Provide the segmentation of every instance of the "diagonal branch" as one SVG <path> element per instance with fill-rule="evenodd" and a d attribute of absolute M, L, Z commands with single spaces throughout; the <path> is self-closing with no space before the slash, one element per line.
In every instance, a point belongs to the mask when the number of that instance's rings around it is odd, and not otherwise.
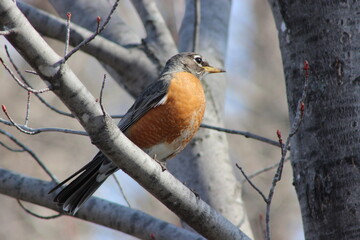
<path fill-rule="evenodd" d="M 11 134 L 1 129 L 0 130 L 0 134 L 2 134 L 6 136 L 23 150 L 23 151 L 28 153 L 40 166 L 52 180 L 52 181 L 57 182 L 59 181 L 56 178 L 46 166 L 37 156 L 34 152 L 22 143 L 16 138 Z"/>
<path fill-rule="evenodd" d="M 154 43 L 156 46 L 158 54 L 167 53 L 161 59 L 167 59 L 178 52 L 176 45 L 172 36 L 159 10 L 156 5 L 155 0 L 132 0 L 132 3 L 137 10 L 138 14 L 142 21 L 146 31 L 147 35 L 146 39 L 148 43 Z M 165 62 L 161 63 L 164 64 Z"/>
<path fill-rule="evenodd" d="M 83 46 L 81 50 L 93 56 L 99 61 L 117 72 L 121 78 L 115 76 L 114 78 L 120 85 L 124 85 L 132 95 L 136 95 L 143 89 L 139 86 L 145 86 L 158 77 L 158 66 L 147 55 L 144 51 L 141 43 L 135 43 L 130 45 L 122 46 L 101 36 L 98 36 L 88 44 Z M 61 41 L 65 41 L 66 33 L 67 29 L 66 24 L 67 24 L 66 20 L 56 17 L 22 2 L 17 2 L 18 5 L 21 10 L 29 19 L 34 27 L 42 34 L 48 37 L 56 39 Z M 72 22 L 71 26 L 70 35 L 71 35 L 70 42 L 71 46 L 76 46 L 86 39 L 90 37 L 93 33 L 86 29 Z M 74 13 L 72 13 L 72 19 L 74 19 Z"/>
<path fill-rule="evenodd" d="M 157 240 L 173 239 L 178 240 L 186 239 L 193 240 L 197 239 L 200 240 L 205 239 L 195 233 L 177 227 L 169 223 L 162 221 L 138 210 L 136 210 L 94 197 L 92 197 L 74 217 L 81 219 L 108 227 L 137 237 L 143 239 L 147 239 L 151 234 L 155 234 Z M 60 210 L 52 200 L 55 194 L 50 197 L 46 194 L 55 184 L 38 179 L 32 178 L 22 175 L 0 168 L 0 193 L 11 197 L 43 206 L 56 211 Z"/>

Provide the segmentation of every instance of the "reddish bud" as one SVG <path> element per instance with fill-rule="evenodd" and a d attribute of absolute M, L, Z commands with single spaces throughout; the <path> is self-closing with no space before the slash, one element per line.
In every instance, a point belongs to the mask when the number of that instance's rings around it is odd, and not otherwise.
<path fill-rule="evenodd" d="M 279 139 L 281 139 L 282 135 L 280 130 L 276 130 L 278 131 L 276 132 Z"/>
<path fill-rule="evenodd" d="M 4 105 L 2 105 L 2 108 L 3 112 L 7 112 L 6 106 Z"/>
<path fill-rule="evenodd" d="M 71 12 L 67 12 L 67 14 L 66 15 L 68 20 L 70 20 L 72 15 Z"/>
<path fill-rule="evenodd" d="M 300 111 L 303 112 L 304 112 L 305 108 L 305 106 L 304 102 L 301 102 L 300 105 Z"/>
<path fill-rule="evenodd" d="M 99 102 L 99 99 L 97 98 L 94 100 L 97 102 Z"/>
<path fill-rule="evenodd" d="M 310 70 L 309 69 L 309 64 L 307 60 L 304 61 L 304 65 L 303 69 L 306 71 Z"/>
<path fill-rule="evenodd" d="M 155 237 L 155 234 L 153 233 L 151 233 L 150 236 L 151 239 L 153 240 L 157 239 Z"/>
<path fill-rule="evenodd" d="M 98 15 L 97 19 L 98 25 L 101 21 L 101 17 L 99 16 Z"/>

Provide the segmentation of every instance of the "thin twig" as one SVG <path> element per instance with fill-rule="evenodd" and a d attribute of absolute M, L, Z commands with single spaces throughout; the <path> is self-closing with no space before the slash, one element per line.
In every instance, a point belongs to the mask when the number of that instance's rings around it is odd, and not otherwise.
<path fill-rule="evenodd" d="M 23 125 L 17 124 L 21 129 L 32 133 L 29 135 L 35 135 L 44 132 L 56 132 L 72 134 L 84 136 L 88 136 L 87 132 L 74 130 L 62 128 L 33 128 Z M 0 123 L 2 123 L 9 126 L 14 126 L 14 125 L 11 121 L 7 121 L 1 118 L 0 119 Z"/>
<path fill-rule="evenodd" d="M 57 113 L 65 116 L 74 118 L 75 117 L 71 114 L 60 110 L 56 108 L 50 104 L 44 99 L 41 97 L 39 93 L 34 93 L 35 96 L 46 106 L 52 110 Z M 16 65 L 12 59 L 10 54 L 9 53 L 6 44 L 5 46 L 5 50 L 9 60 L 17 73 L 20 77 L 23 82 L 29 87 L 32 88 L 32 86 L 31 85 L 21 73 Z M 30 70 L 25 70 L 25 72 L 33 74 L 38 75 L 38 73 Z"/>
<path fill-rule="evenodd" d="M 1 129 L 0 130 L 0 134 L 2 134 L 6 136 L 10 139 L 17 145 L 20 147 L 26 152 L 31 155 L 31 156 L 40 166 L 52 180 L 53 181 L 58 184 L 58 180 L 56 178 L 50 171 L 43 162 L 39 159 L 35 153 L 11 134 Z"/>
<path fill-rule="evenodd" d="M 151 59 L 155 64 L 158 72 L 160 73 L 162 70 L 164 66 L 161 62 L 161 60 L 157 56 L 153 50 L 149 46 L 146 40 L 147 39 L 141 39 L 141 44 L 138 45 L 139 48 L 142 49 L 149 59 Z"/>
<path fill-rule="evenodd" d="M 71 13 L 69 12 L 67 12 L 67 16 L 66 29 L 66 36 L 65 43 L 64 56 L 66 56 L 68 52 L 69 45 L 70 33 L 70 27 L 71 17 Z"/>
<path fill-rule="evenodd" d="M 28 92 L 27 105 L 26 110 L 26 114 L 25 119 L 24 126 L 27 126 L 29 121 L 30 107 L 30 102 L 31 92 Z"/>
<path fill-rule="evenodd" d="M 49 88 L 40 89 L 40 90 L 33 89 L 27 86 L 17 78 L 13 72 L 11 70 L 4 62 L 2 58 L 0 58 L 0 61 L 4 67 L 11 76 L 18 84 L 19 85 L 26 90 L 31 92 L 34 93 L 42 93 L 47 92 L 52 90 Z"/>
<path fill-rule="evenodd" d="M 17 80 L 16 76 L 12 72 L 2 60 L 0 57 L 0 60 L 9 73 L 17 83 L 28 91 L 37 94 L 49 91 L 52 89 L 50 87 L 38 90 L 33 89 L 29 84 L 26 79 L 22 74 L 15 63 L 14 62 L 8 50 L 7 45 L 4 46 L 6 54 L 9 60 L 16 72 L 19 76 L 21 78 L 21 82 L 18 78 Z"/>
<path fill-rule="evenodd" d="M 247 176 L 250 180 L 251 179 L 258 176 L 259 175 L 266 172 L 276 168 L 279 166 L 279 163 L 276 163 L 274 164 L 259 170 Z M 285 160 L 285 162 L 288 162 L 290 159 L 290 157 L 287 157 Z M 244 179 L 241 182 L 242 184 L 246 182 L 248 180 Z"/>
<path fill-rule="evenodd" d="M 118 179 L 115 174 L 112 174 L 113 177 L 118 187 L 123 198 L 127 204 L 127 205 L 130 209 L 131 207 L 129 200 L 128 200 L 122 187 L 119 180 Z"/>
<path fill-rule="evenodd" d="M 29 135 L 33 135 L 34 133 L 23 128 L 12 119 L 8 113 L 7 109 L 5 105 L 2 105 L 2 109 L 5 114 L 9 120 L 12 124 L 14 126 L 21 132 Z"/>
<path fill-rule="evenodd" d="M 252 182 L 248 177 L 240 166 L 236 163 L 236 166 L 241 172 L 247 181 L 253 188 L 255 190 L 262 196 L 263 200 L 267 203 L 267 199 L 261 190 L 254 184 Z"/>
<path fill-rule="evenodd" d="M 36 71 L 30 70 L 23 70 L 27 73 L 28 73 L 38 76 L 39 75 Z"/>
<path fill-rule="evenodd" d="M 81 43 L 74 48 L 67 54 L 64 57 L 60 62 L 60 64 L 61 64 L 65 63 L 68 59 L 82 47 L 89 43 L 91 41 L 105 29 L 110 20 L 112 16 L 112 15 L 116 9 L 120 0 L 116 0 L 107 18 L 104 23 L 101 27 L 100 26 L 99 28 L 101 19 L 99 16 L 97 19 L 97 23 L 98 23 L 96 31 L 88 38 L 83 40 Z"/>
<path fill-rule="evenodd" d="M 106 74 L 104 74 L 104 75 L 101 88 L 100 93 L 100 98 L 99 103 L 104 117 L 106 115 L 103 105 L 102 100 L 103 102 L 103 91 L 105 86 L 106 78 Z"/>
<path fill-rule="evenodd" d="M 5 36 L 10 34 L 13 32 L 10 30 L 3 30 L 5 31 L 0 31 L 0 35 Z"/>
<path fill-rule="evenodd" d="M 195 52 L 198 50 L 199 42 L 200 27 L 201 17 L 201 4 L 200 0 L 194 0 L 194 24 L 193 41 L 193 47 L 192 51 Z"/>
<path fill-rule="evenodd" d="M 17 199 L 17 201 L 20 206 L 24 211 L 33 216 L 38 218 L 47 220 L 54 219 L 58 217 L 62 216 L 62 214 L 57 214 L 49 216 L 43 216 L 35 213 L 28 209 L 23 205 L 19 199 Z"/>
<path fill-rule="evenodd" d="M 281 180 L 282 172 L 285 159 L 290 143 L 291 138 L 295 135 L 299 128 L 301 124 L 302 120 L 304 116 L 305 103 L 307 94 L 308 83 L 309 71 L 309 63 L 305 60 L 303 69 L 305 72 L 305 81 L 304 86 L 301 97 L 298 102 L 296 110 L 296 114 L 285 144 L 283 144 L 281 133 L 278 129 L 277 133 L 280 145 L 282 146 L 281 151 L 281 158 L 276 172 L 273 179 L 272 183 L 267 200 L 265 221 L 266 225 L 265 240 L 271 240 L 270 227 L 270 209 L 273 196 L 277 182 Z"/>
<path fill-rule="evenodd" d="M 241 135 L 247 138 L 255 139 L 256 140 L 270 144 L 275 146 L 280 147 L 280 144 L 276 141 L 260 136 L 249 132 L 240 131 L 238 130 L 234 130 L 218 127 L 213 126 L 206 124 L 201 124 L 200 127 L 210 129 L 219 131 L 231 134 Z"/>
<path fill-rule="evenodd" d="M 0 141 L 0 145 L 7 149 L 8 150 L 14 152 L 24 152 L 24 150 L 22 149 L 16 149 L 6 145 L 6 144 Z"/>

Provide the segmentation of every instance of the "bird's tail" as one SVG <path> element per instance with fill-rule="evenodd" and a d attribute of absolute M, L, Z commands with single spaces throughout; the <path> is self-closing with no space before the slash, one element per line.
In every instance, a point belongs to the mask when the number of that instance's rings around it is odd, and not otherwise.
<path fill-rule="evenodd" d="M 51 193 L 75 177 L 76 177 L 73 181 L 59 192 L 53 200 L 67 213 L 73 215 L 78 211 L 82 204 L 86 202 L 92 195 L 111 174 L 117 170 L 116 166 L 111 163 L 100 151 L 92 161 L 59 184 L 48 193 Z"/>

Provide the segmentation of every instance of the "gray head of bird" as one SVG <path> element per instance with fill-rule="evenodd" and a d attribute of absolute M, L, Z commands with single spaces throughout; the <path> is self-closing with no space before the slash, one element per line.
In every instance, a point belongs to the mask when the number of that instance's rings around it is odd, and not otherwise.
<path fill-rule="evenodd" d="M 185 71 L 191 73 L 200 79 L 209 73 L 218 73 L 225 72 L 225 70 L 211 66 L 206 59 L 199 54 L 198 53 L 188 52 L 185 52 L 175 55 L 168 60 L 162 73 L 162 75 L 172 73 Z"/>

